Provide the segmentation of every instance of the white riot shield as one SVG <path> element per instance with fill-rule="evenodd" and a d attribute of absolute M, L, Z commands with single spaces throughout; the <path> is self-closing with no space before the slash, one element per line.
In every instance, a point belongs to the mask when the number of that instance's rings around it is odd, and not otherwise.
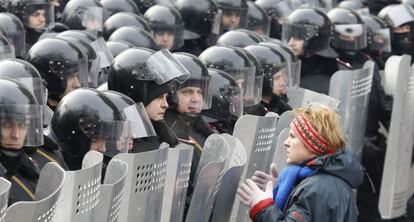
<path fill-rule="evenodd" d="M 161 149 L 152 151 L 133 154 L 125 153 L 119 154 L 113 158 L 118 159 L 127 163 L 128 167 L 127 176 L 125 182 L 125 191 L 121 201 L 119 216 L 119 221 L 126 222 L 135 222 L 160 221 L 161 215 L 162 201 L 165 183 L 167 163 L 168 149 Z"/>
<path fill-rule="evenodd" d="M 230 149 L 230 156 L 227 160 L 225 164 L 224 174 L 218 191 L 212 214 L 211 221 L 220 222 L 225 222 L 229 221 L 233 204 L 235 198 L 241 175 L 247 159 L 246 152 L 243 146 L 239 140 L 233 136 L 226 134 L 221 134 L 222 137 L 226 139 Z"/>
<path fill-rule="evenodd" d="M 94 208 L 98 205 L 100 192 L 101 175 L 103 156 L 104 155 L 96 151 L 90 151 L 83 157 L 82 169 L 74 171 L 66 171 L 64 184 L 61 193 L 56 210 L 55 221 L 70 222 L 87 222 L 92 221 L 93 218 Z"/>
<path fill-rule="evenodd" d="M 372 86 L 374 68 L 375 63 L 371 61 L 367 61 L 362 69 L 352 70 L 342 70 L 338 71 L 331 77 L 329 95 L 341 101 L 340 112 L 342 129 L 345 137 L 346 142 L 349 148 L 351 148 L 358 157 L 361 157 L 363 144 L 363 140 L 365 133 L 369 98 Z"/>
<path fill-rule="evenodd" d="M 191 168 L 193 151 L 193 147 L 185 144 L 179 144 L 174 148 L 168 149 L 168 159 L 166 177 L 166 182 L 164 182 L 168 185 L 164 187 L 164 193 L 161 217 L 161 222 L 168 222 L 183 221 L 184 215 L 184 210 L 186 198 L 187 189 L 188 187 Z"/>
<path fill-rule="evenodd" d="M 414 75 L 413 71 L 410 67 L 411 57 L 404 54 L 394 66 L 398 68 L 397 86 L 395 89 L 394 101 L 391 120 L 386 153 L 379 200 L 379 211 L 383 219 L 391 219 L 399 217 L 405 214 L 407 202 L 411 195 L 412 187 L 410 176 L 411 176 L 411 163 L 413 148 L 414 122 Z"/>
<path fill-rule="evenodd" d="M 212 134 L 205 141 L 202 154 L 197 169 L 194 181 L 195 181 L 195 186 L 185 222 L 208 222 L 210 218 L 213 207 L 220 184 L 225 170 L 225 166 L 228 162 L 230 151 L 229 146 L 225 138 L 216 134 Z"/>
<path fill-rule="evenodd" d="M 269 158 L 268 161 L 267 165 L 270 166 L 271 163 L 275 161 L 276 150 L 277 148 L 278 138 L 280 134 L 284 129 L 289 128 L 290 128 L 290 124 L 292 120 L 292 111 L 285 111 L 279 118 L 276 125 L 275 131 L 275 135 L 274 139 L 275 141 L 274 143 L 276 147 L 275 148 L 274 150 L 273 148 L 269 154 L 269 157 L 273 157 L 274 158 Z"/>
<path fill-rule="evenodd" d="M 277 171 L 280 172 L 287 164 L 286 159 L 287 161 L 287 149 L 284 144 L 284 142 L 289 136 L 290 128 L 285 128 L 279 135 L 278 137 L 275 154 L 274 155 L 274 162 L 276 165 Z"/>
<path fill-rule="evenodd" d="M 5 220 L 6 211 L 8 204 L 9 191 L 11 186 L 11 183 L 7 180 L 4 178 L 0 177 L 0 222 L 4 222 Z"/>
<path fill-rule="evenodd" d="M 95 209 L 92 221 L 107 222 L 117 222 L 118 220 L 122 196 L 124 192 L 124 188 L 127 170 L 128 167 L 126 163 L 120 160 L 114 159 L 109 162 L 106 170 L 104 183 L 100 185 L 100 194 L 98 206 Z"/>
<path fill-rule="evenodd" d="M 238 119 L 235 125 L 233 135 L 240 140 L 246 150 L 247 158 L 246 167 L 245 165 L 241 178 L 241 182 L 252 176 L 256 170 L 258 170 L 266 172 L 269 166 L 267 165 L 271 149 L 275 149 L 274 141 L 275 134 L 275 130 L 278 117 L 276 116 L 268 116 L 260 117 L 262 116 L 245 115 Z M 237 199 L 236 199 L 233 206 L 230 221 L 242 222 L 248 219 L 248 207 L 244 205 Z"/>
<path fill-rule="evenodd" d="M 385 64 L 384 71 L 384 76 L 383 81 L 384 91 L 389 95 L 395 95 L 397 85 L 397 81 L 398 75 L 401 71 L 400 69 L 406 69 L 406 67 L 402 67 L 398 65 L 401 63 L 402 58 L 403 57 L 394 55 L 388 58 Z"/>
<path fill-rule="evenodd" d="M 46 221 L 46 222 L 59 221 L 54 219 L 56 209 L 58 200 L 65 178 L 65 173 L 63 169 L 55 163 L 47 163 L 43 168 L 40 174 L 39 180 L 36 191 L 35 196 L 35 201 L 23 201 L 17 202 L 12 205 L 8 208 L 6 213 L 6 217 L 4 221 L 9 222 L 26 221 L 24 222 Z"/>
<path fill-rule="evenodd" d="M 297 108 L 306 107 L 308 104 L 316 102 L 323 104 L 333 109 L 334 110 L 339 110 L 340 102 L 340 101 L 330 96 L 320 93 L 315 92 L 311 90 L 306 89 L 297 87 L 298 88 L 290 87 L 288 90 L 287 97 L 288 95 L 289 100 L 288 104 L 293 108 Z"/>

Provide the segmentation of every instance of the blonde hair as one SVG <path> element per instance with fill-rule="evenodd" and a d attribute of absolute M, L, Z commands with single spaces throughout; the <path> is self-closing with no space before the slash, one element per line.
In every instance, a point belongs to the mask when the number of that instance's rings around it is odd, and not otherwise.
<path fill-rule="evenodd" d="M 335 151 L 345 146 L 345 142 L 342 133 L 339 115 L 330 108 L 326 106 L 309 106 L 305 108 L 293 109 L 293 117 L 301 115 L 307 119 L 318 133 L 323 137 L 331 148 Z"/>

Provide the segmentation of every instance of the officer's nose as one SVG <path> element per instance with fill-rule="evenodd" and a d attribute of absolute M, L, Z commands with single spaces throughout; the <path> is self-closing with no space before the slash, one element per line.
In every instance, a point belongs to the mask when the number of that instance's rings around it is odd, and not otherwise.
<path fill-rule="evenodd" d="M 80 81 L 79 76 L 75 76 L 72 83 L 72 87 L 76 89 L 81 87 L 81 85 Z"/>
<path fill-rule="evenodd" d="M 11 127 L 10 136 L 11 138 L 15 139 L 19 139 L 21 135 L 20 131 L 16 126 L 12 126 L 14 127 Z"/>
<path fill-rule="evenodd" d="M 290 38 L 288 44 L 289 47 L 293 47 L 295 44 L 294 38 Z"/>
<path fill-rule="evenodd" d="M 161 107 L 165 109 L 167 109 L 169 106 L 168 102 L 166 97 L 163 97 L 161 103 Z"/>

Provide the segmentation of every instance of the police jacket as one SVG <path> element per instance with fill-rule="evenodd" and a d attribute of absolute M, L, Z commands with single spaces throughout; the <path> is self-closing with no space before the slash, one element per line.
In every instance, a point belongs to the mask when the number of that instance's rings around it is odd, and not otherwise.
<path fill-rule="evenodd" d="M 281 210 L 275 205 L 271 199 L 263 200 L 254 206 L 250 211 L 250 216 L 254 222 L 266 222 L 270 221 L 274 222 L 278 221 L 301 222 L 356 222 L 358 213 L 353 190 L 363 182 L 363 168 L 359 162 L 358 158 L 348 149 L 342 149 L 331 155 L 320 156 L 307 163 L 310 168 L 315 170 L 315 173 L 301 181 L 291 192 L 283 210 Z"/>

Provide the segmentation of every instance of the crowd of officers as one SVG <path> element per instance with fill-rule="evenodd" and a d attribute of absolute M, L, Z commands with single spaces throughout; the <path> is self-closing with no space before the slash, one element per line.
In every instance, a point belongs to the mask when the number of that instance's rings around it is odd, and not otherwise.
<path fill-rule="evenodd" d="M 392 55 L 413 54 L 414 1 L 368 0 L 323 1 L 309 0 L 122 0 L 0 0 L 0 118 L 1 132 L 0 157 L 0 174 L 12 182 L 9 204 L 24 200 L 32 200 L 41 168 L 48 162 L 55 162 L 67 170 L 80 170 L 83 156 L 91 149 L 105 153 L 106 162 L 117 153 L 124 152 L 138 153 L 157 149 L 163 141 L 174 147 L 180 142 L 194 145 L 193 174 L 197 166 L 205 139 L 213 133 L 232 133 L 235 122 L 242 114 L 264 115 L 268 112 L 282 113 L 291 109 L 287 95 L 288 87 L 300 87 L 328 94 L 330 77 L 337 71 L 361 68 L 366 60 L 375 61 L 376 67 L 370 99 L 362 163 L 379 191 L 387 139 L 379 132 L 380 123 L 388 129 L 393 96 L 385 94 L 378 71 L 384 69 L 385 60 Z M 358 191 L 359 221 L 379 221 L 380 217 L 377 209 L 378 193 L 373 193 L 368 181 Z"/>

